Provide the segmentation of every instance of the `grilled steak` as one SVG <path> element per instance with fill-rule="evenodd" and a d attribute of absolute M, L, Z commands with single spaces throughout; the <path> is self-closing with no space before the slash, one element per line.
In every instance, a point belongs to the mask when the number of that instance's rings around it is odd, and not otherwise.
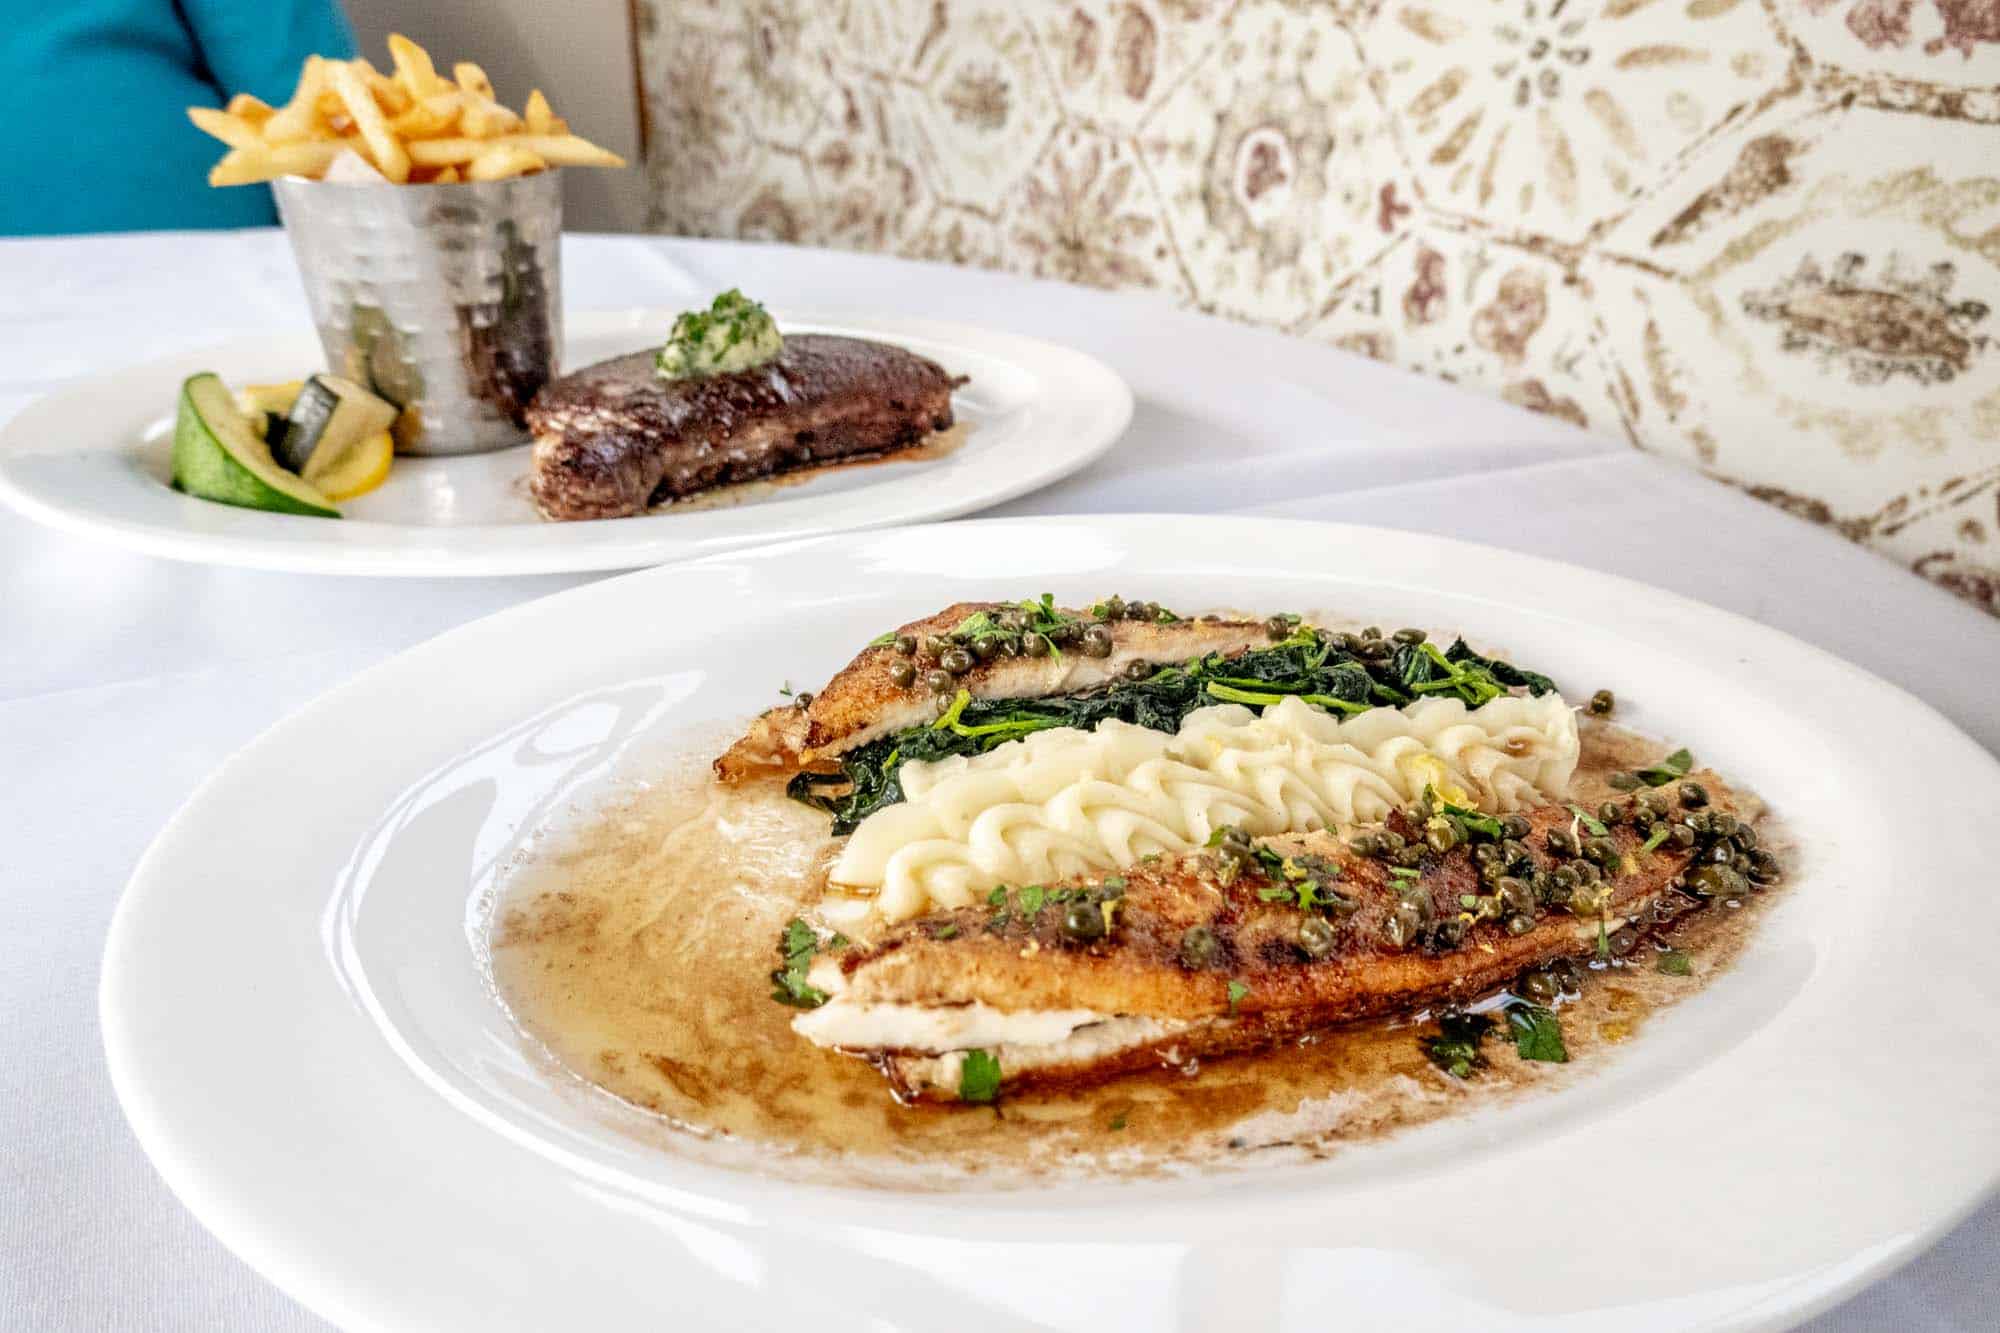
<path fill-rule="evenodd" d="M 961 382 L 930 360 L 893 346 L 833 335 L 802 334 L 786 338 L 777 358 L 748 370 L 683 380 L 664 380 L 655 373 L 653 352 L 634 353 L 574 372 L 544 386 L 527 411 L 528 425 L 535 438 L 531 490 L 540 511 L 552 520 L 620 517 L 722 484 L 759 479 L 842 460 L 903 450 L 952 425 L 951 391 Z"/>
<path fill-rule="evenodd" d="M 1333 1024 L 1479 998 L 1502 987 L 1524 969 L 1590 953 L 1628 923 L 1642 932 L 1697 904 L 1700 890 L 1731 892 L 1742 876 L 1711 865 L 1675 885 L 1725 833 L 1708 824 L 1695 846 L 1668 840 L 1651 848 L 1629 820 L 1575 844 L 1573 808 L 1553 804 L 1533 811 L 1526 839 L 1475 841 L 1401 871 L 1325 832 L 1271 839 L 1261 855 L 1204 851 L 1078 880 L 904 923 L 868 947 L 823 954 L 811 965 L 810 982 L 832 998 L 794 1023 L 810 1040 L 871 1059 L 904 1099 L 952 1099 L 967 1050 L 987 1050 L 997 1059 L 1007 1087 L 1088 1082 L 1140 1068 L 1259 1049 Z M 1518 857 L 1505 881 L 1483 882 L 1479 862 L 1497 855 Z M 1412 840 L 1423 833 L 1399 812 L 1390 825 Z M 1733 816 L 1720 807 L 1703 818 L 1734 830 Z M 1570 878 L 1586 863 L 1592 870 L 1573 891 Z M 1534 888 L 1535 902 L 1507 901 Z"/>

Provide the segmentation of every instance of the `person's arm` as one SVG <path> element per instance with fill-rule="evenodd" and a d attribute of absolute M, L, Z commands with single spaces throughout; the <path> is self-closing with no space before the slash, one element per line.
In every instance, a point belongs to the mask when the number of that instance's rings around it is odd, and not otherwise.
<path fill-rule="evenodd" d="M 277 106 L 288 100 L 297 82 L 304 58 L 311 54 L 343 59 L 354 55 L 354 36 L 336 0 L 176 0 L 209 75 L 225 97 L 245 91 Z"/>

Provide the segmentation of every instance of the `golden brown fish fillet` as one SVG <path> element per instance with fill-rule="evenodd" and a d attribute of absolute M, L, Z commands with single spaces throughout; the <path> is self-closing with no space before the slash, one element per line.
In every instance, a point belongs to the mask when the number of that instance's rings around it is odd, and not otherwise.
<path fill-rule="evenodd" d="M 954 1045 L 854 1045 L 836 1038 L 863 1030 L 872 1015 L 986 1020 L 992 1032 L 1011 1015 L 1068 1014 L 1109 1021 L 1079 1026 L 1067 1042 L 998 1046 L 1006 1087 L 1095 1081 L 1129 1070 L 1251 1050 L 1342 1022 L 1473 1000 L 1499 990 L 1525 969 L 1595 952 L 1626 924 L 1643 933 L 1700 901 L 1674 886 L 1719 836 L 1702 832 L 1689 847 L 1670 841 L 1644 851 L 1645 836 L 1628 819 L 1606 830 L 1610 865 L 1577 912 L 1545 902 L 1533 906 L 1533 925 L 1517 935 L 1501 923 L 1518 909 L 1500 904 L 1479 874 L 1477 843 L 1423 856 L 1411 876 L 1325 832 L 1269 840 L 1265 845 L 1344 900 L 1334 910 L 1305 912 L 1281 889 L 1298 881 L 1256 863 L 1230 874 L 1231 860 L 1213 850 L 1056 885 L 1113 917 L 1108 935 L 1084 944 L 1065 934 L 1062 919 L 1078 898 L 1024 915 L 1018 891 L 1001 907 L 964 909 L 908 922 L 869 946 L 822 955 L 812 969 L 813 983 L 834 994 L 828 1005 L 797 1020 L 802 1033 L 873 1060 L 904 1099 L 950 1099 L 955 1089 Z M 1512 877 L 1532 886 L 1534 874 L 1589 859 L 1551 851 L 1550 836 L 1589 845 L 1593 836 L 1568 806 L 1552 805 L 1532 811 Z M 1388 922 L 1406 901 L 1416 901 L 1429 925 L 1399 948 Z M 1187 954 L 1190 931 L 1206 931 L 1214 952 L 1196 963 Z M 1311 918 L 1327 924 L 1310 958 L 1301 926 Z M 1414 839 L 1420 832 L 1399 812 L 1389 828 Z M 1095 902 L 1107 883 L 1123 891 L 1109 904 Z M 1735 817 L 1719 802 L 1700 821 Z M 1467 894 L 1492 904 L 1467 912 Z"/>
<path fill-rule="evenodd" d="M 937 715 L 937 701 L 920 679 L 910 686 L 896 686 L 890 674 L 901 657 L 890 645 L 868 646 L 806 702 L 769 709 L 714 765 L 725 782 L 760 774 L 783 775 L 824 764 L 838 755 L 884 735 L 927 722 Z M 976 699 L 1043 697 L 1084 692 L 1119 676 L 1132 662 L 1179 663 L 1214 652 L 1233 655 L 1270 641 L 1263 622 L 1201 619 L 1163 623 L 1122 619 L 1103 623 L 1113 642 L 1108 657 L 1092 657 L 1072 647 L 1055 656 L 998 656 L 976 663 L 955 682 Z M 1011 603 L 962 602 L 896 629 L 922 643 L 930 637 L 947 634 L 977 612 L 995 614 L 1011 609 Z M 1069 610 L 1065 614 L 1095 625 L 1088 612 Z"/>

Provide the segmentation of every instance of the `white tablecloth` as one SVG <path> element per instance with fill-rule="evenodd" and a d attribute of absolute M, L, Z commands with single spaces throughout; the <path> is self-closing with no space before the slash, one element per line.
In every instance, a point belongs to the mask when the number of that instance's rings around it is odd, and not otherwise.
<path fill-rule="evenodd" d="M 455 624 L 586 580 L 584 575 L 473 581 L 348 580 L 264 574 L 161 562 L 51 532 L 0 512 L 0 950 L 0 1327 L 50 1330 L 322 1328 L 210 1239 L 155 1177 L 123 1123 L 102 1068 L 94 992 L 103 936 L 120 887 L 150 838 L 204 775 L 273 721 L 363 667 Z M 794 310 L 874 309 L 953 318 L 1062 339 L 1101 355 L 1132 383 L 1140 403 L 1130 435 L 1092 469 L 998 512 L 1250 512 L 1339 519 L 1434 531 L 1594 565 L 1702 598 L 1802 636 L 1900 683 L 1999 751 L 2000 625 L 1876 557 L 1732 492 L 1551 420 L 1315 346 L 1175 311 L 1153 296 L 1117 296 L 878 258 L 727 244 L 579 236 L 565 251 L 569 308 L 688 303 L 733 284 Z M 0 419 L 71 377 L 236 335 L 304 326 L 303 299 L 276 232 L 0 242 Z M 2000 1305 L 2000 1204 L 1988 1203 L 1925 1257 L 1809 1325 L 1816 1330 L 1990 1330 Z"/>

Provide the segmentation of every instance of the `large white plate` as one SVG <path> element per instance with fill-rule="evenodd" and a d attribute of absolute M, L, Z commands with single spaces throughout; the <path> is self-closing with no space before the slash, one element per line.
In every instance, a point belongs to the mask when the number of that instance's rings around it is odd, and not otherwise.
<path fill-rule="evenodd" d="M 341 521 L 274 514 L 211 503 L 180 494 L 167 486 L 174 405 L 186 375 L 212 369 L 232 385 L 292 379 L 323 362 L 312 333 L 238 340 L 86 380 L 39 400 L 0 429 L 0 500 L 46 523 L 170 558 L 312 573 L 420 576 L 475 576 L 633 568 L 776 540 L 957 516 L 1024 494 L 1082 468 L 1113 445 L 1132 417 L 1132 396 L 1120 377 L 1093 357 L 1051 343 L 952 323 L 917 319 L 779 312 L 787 331 L 849 333 L 902 345 L 970 378 L 953 402 L 968 431 L 961 446 L 942 458 L 842 469 L 751 492 L 727 507 L 673 509 L 622 519 L 556 523 L 539 519 L 526 493 L 528 447 L 459 458 L 401 458 L 381 489 L 345 504 Z M 576 368 L 657 342 L 675 315 L 669 308 L 569 313 L 564 366 Z"/>
<path fill-rule="evenodd" d="M 583 587 L 447 634 L 357 678 L 273 729 L 225 766 L 180 812 L 137 868 L 110 932 L 101 1012 L 113 1081 L 139 1137 L 174 1190 L 227 1244 L 307 1305 L 349 1327 L 1059 1328 L 1679 1329 L 1784 1325 L 1899 1263 L 1978 1203 L 2000 1174 L 2000 973 L 1991 960 L 1993 811 L 2000 808 L 2000 764 L 1917 700 L 1796 640 L 1707 607 L 1585 570 L 1420 535 L 1270 520 L 1128 517 L 971 523 L 800 541 Z M 689 731 L 766 706 L 779 679 L 816 680 L 884 625 L 957 599 L 1043 592 L 1077 600 L 1117 591 L 1182 606 L 1298 607 L 1461 630 L 1554 673 L 1570 692 L 1615 686 L 1626 721 L 1676 738 L 1770 797 L 1801 843 L 1791 883 L 1736 968 L 1661 1017 L 1578 1088 L 1440 1123 L 1309 1166 L 1190 1180 L 924 1195 L 821 1188 L 701 1164 L 636 1138 L 523 1051 L 491 995 L 478 941 L 495 868 L 522 840 L 615 774 L 643 773 Z"/>

